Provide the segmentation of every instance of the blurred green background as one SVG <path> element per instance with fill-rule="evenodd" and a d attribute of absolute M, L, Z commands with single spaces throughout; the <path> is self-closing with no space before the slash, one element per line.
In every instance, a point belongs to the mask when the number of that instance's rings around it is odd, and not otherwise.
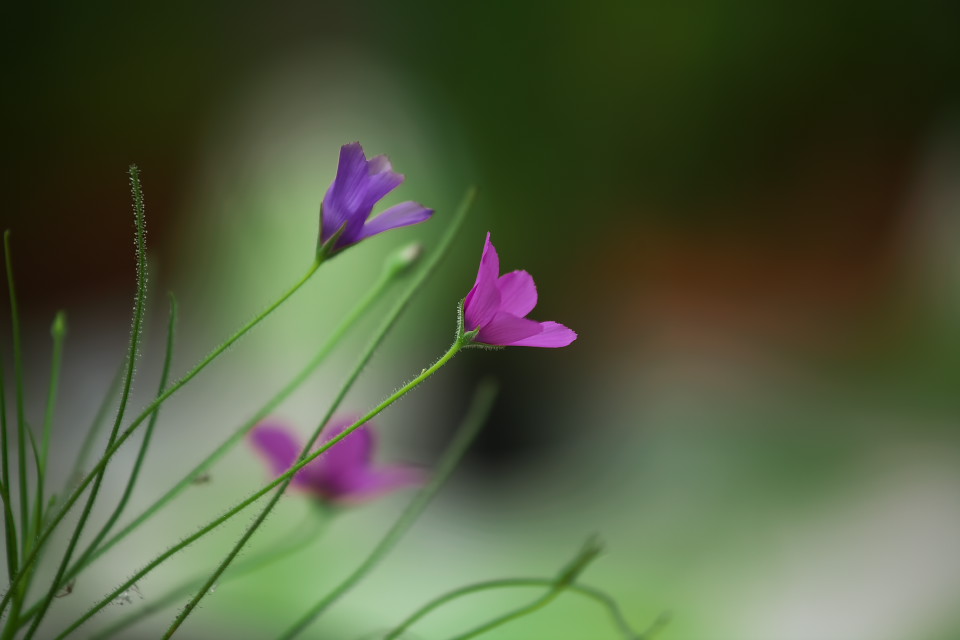
<path fill-rule="evenodd" d="M 609 549 L 583 579 L 614 594 L 638 630 L 666 609 L 674 614 L 664 640 L 946 640 L 960 636 L 960 392 L 960 4 L 928 1 L 905 4 L 838 2 L 819 5 L 755 2 L 440 3 L 64 3 L 7 8 L 3 228 L 12 228 L 28 348 L 31 412 L 39 421 L 47 376 L 49 319 L 61 307 L 71 318 L 54 455 L 68 461 L 124 349 L 134 280 L 126 166 L 137 161 L 145 175 L 153 296 L 137 401 L 147 403 L 159 369 L 166 289 L 177 291 L 184 309 L 174 371 L 182 371 L 295 280 L 312 256 L 319 203 L 334 174 L 339 145 L 359 139 L 369 154 L 386 153 L 408 180 L 386 203 L 414 199 L 438 210 L 431 223 L 376 238 L 331 262 L 308 288 L 167 405 L 137 499 L 144 505 L 248 416 L 301 365 L 375 278 L 385 252 L 412 240 L 435 243 L 466 186 L 477 184 L 480 198 L 452 253 L 352 392 L 344 409 L 366 409 L 441 354 L 453 331 L 455 305 L 472 284 L 485 232 L 491 231 L 505 269 L 526 268 L 536 277 L 541 302 L 532 317 L 562 321 L 581 335 L 569 349 L 465 353 L 437 378 L 381 417 L 385 456 L 432 463 L 462 414 L 476 380 L 494 373 L 504 386 L 490 425 L 449 486 L 390 559 L 304 637 L 347 639 L 387 628 L 433 596 L 464 583 L 497 577 L 553 575 L 591 532 L 603 535 Z M 343 514 L 312 550 L 248 581 L 223 585 L 189 621 L 180 637 L 271 638 L 357 564 L 405 502 L 403 495 Z M 198 487 L 55 603 L 54 617 L 67 622 L 171 542 L 261 484 L 267 474 L 250 451 L 238 449 Z M 488 635 L 499 640 L 589 640 L 618 637 L 602 612 L 568 594 L 544 611 Z M 279 413 L 306 434 L 322 412 L 377 320 L 364 321 L 320 373 Z M 410 638 L 446 638 L 536 596 L 532 591 L 473 597 L 426 620 Z M 144 598 L 210 565 L 248 521 L 241 519 L 140 585 Z M 265 548 L 302 522 L 303 497 L 289 496 L 255 542 Z M 131 630 L 125 638 L 156 637 L 173 613 Z M 120 494 L 128 451 L 105 495 Z M 90 629 L 129 611 L 113 606 Z"/>

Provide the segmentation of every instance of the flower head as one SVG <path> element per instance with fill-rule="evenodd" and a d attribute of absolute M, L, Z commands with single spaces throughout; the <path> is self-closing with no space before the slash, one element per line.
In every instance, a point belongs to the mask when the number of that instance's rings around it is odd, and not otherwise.
<path fill-rule="evenodd" d="M 368 423 L 351 433 L 325 453 L 312 461 L 295 474 L 291 485 L 315 495 L 327 502 L 346 504 L 365 501 L 404 487 L 423 484 L 424 473 L 416 467 L 401 465 L 374 466 L 372 457 L 375 446 L 375 435 Z M 273 474 L 280 475 L 293 466 L 304 447 L 289 427 L 273 422 L 263 422 L 253 429 L 250 437 L 254 448 L 265 457 Z M 347 418 L 332 421 L 323 431 L 322 441 L 327 442 L 352 424 L 354 420 Z"/>
<path fill-rule="evenodd" d="M 465 329 L 469 331 L 480 329 L 474 341 L 486 344 L 504 346 L 559 347 L 567 346 L 577 338 L 577 334 L 563 325 L 555 322 L 538 322 L 525 317 L 536 305 L 538 297 L 532 276 L 524 270 L 513 271 L 500 276 L 499 258 L 488 232 L 475 284 L 464 300 L 464 313 Z"/>
<path fill-rule="evenodd" d="M 330 251 L 337 251 L 369 237 L 388 230 L 418 223 L 429 219 L 434 211 L 410 200 L 393 206 L 368 221 L 374 205 L 404 181 L 404 175 L 394 172 L 386 156 L 382 155 L 367 159 L 358 141 L 341 146 L 338 169 L 335 179 L 327 191 L 321 206 L 321 225 L 318 250 L 343 229 Z"/>

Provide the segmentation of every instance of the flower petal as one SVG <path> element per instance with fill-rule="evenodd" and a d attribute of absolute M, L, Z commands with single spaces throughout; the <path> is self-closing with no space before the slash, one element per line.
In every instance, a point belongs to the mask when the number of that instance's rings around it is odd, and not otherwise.
<path fill-rule="evenodd" d="M 369 159 L 367 162 L 368 171 L 371 175 L 387 171 L 392 171 L 392 165 L 386 155 L 382 154 Z"/>
<path fill-rule="evenodd" d="M 344 223 L 348 223 L 356 215 L 358 206 L 362 203 L 368 175 L 368 165 L 362 148 L 357 141 L 341 147 L 336 177 L 324 197 L 322 207 L 322 235 L 324 242 L 337 231 Z M 365 221 L 369 211 L 362 215 Z"/>
<path fill-rule="evenodd" d="M 541 331 L 534 335 L 511 342 L 508 346 L 521 346 L 555 348 L 564 347 L 570 344 L 577 339 L 577 334 L 572 330 L 561 324 L 550 321 L 539 323 Z"/>
<path fill-rule="evenodd" d="M 366 178 L 366 183 L 362 209 L 366 211 L 368 216 L 374 205 L 404 181 L 404 175 L 392 171 L 390 163 L 385 156 L 379 156 L 368 162 L 368 174 Z M 377 166 L 386 168 L 376 169 Z"/>
<path fill-rule="evenodd" d="M 537 290 L 532 276 L 527 271 L 519 270 L 505 274 L 498 279 L 497 285 L 501 299 L 500 310 L 522 318 L 532 311 L 537 302 Z"/>
<path fill-rule="evenodd" d="M 287 471 L 296 461 L 301 453 L 302 445 L 290 429 L 273 422 L 265 422 L 257 426 L 251 431 L 250 436 L 253 446 L 267 461 L 273 475 L 280 475 Z M 294 480 L 296 484 L 304 484 L 309 466 L 297 473 Z"/>
<path fill-rule="evenodd" d="M 482 327 L 477 337 L 477 341 L 488 344 L 497 345 L 511 345 L 522 339 L 531 337 L 541 332 L 541 324 L 535 321 L 517 317 L 505 312 L 499 312 L 491 321 Z"/>
<path fill-rule="evenodd" d="M 321 493 L 336 494 L 345 481 L 356 474 L 364 471 L 370 463 L 374 446 L 374 433 L 364 425 L 355 430 L 305 468 L 305 481 Z M 355 422 L 354 418 L 347 417 L 328 424 L 321 436 L 323 443 L 327 442 L 341 433 Z"/>
<path fill-rule="evenodd" d="M 465 322 L 465 329 L 472 330 L 484 326 L 490 322 L 500 309 L 500 294 L 497 285 L 499 274 L 499 259 L 495 248 L 490 239 L 490 234 L 488 231 L 475 284 L 466 297 L 464 302 Z"/>
<path fill-rule="evenodd" d="M 427 220 L 432 216 L 433 211 L 415 202 L 407 201 L 389 208 L 375 218 L 367 221 L 359 235 L 360 239 L 366 238 L 388 230 L 419 223 Z"/>

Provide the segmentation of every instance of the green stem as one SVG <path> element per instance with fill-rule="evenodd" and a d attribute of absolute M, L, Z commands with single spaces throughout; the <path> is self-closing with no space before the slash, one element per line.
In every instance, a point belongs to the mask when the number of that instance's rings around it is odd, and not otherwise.
<path fill-rule="evenodd" d="M 314 262 L 304 276 L 275 302 L 242 327 L 202 360 L 182 378 L 146 407 L 140 414 L 105 452 L 99 461 L 74 490 L 45 529 L 37 544 L 42 544 L 46 541 L 69 510 L 93 479 L 106 465 L 112 457 L 142 422 L 165 401 L 191 380 L 202 370 L 239 339 L 276 309 L 306 283 L 319 267 L 319 263 Z M 11 593 L 10 589 L 0 602 L 0 613 L 9 601 Z M 23 562 L 24 567 L 36 561 L 36 553 L 31 553 Z M 18 583 L 19 575 L 11 587 Z"/>
<path fill-rule="evenodd" d="M 125 359 L 118 367 L 90 425 L 80 447 L 73 467 L 67 478 L 67 490 L 81 481 L 83 476 L 82 468 L 84 467 L 99 433 L 105 423 L 109 411 L 119 392 L 123 376 Z"/>
<path fill-rule="evenodd" d="M 135 486 L 152 437 L 153 432 L 160 413 L 159 407 L 150 417 L 139 451 L 126 486 L 120 500 L 111 515 L 77 562 L 81 567 L 91 551 L 95 549 L 109 532 L 121 515 L 127 504 Z M 172 358 L 175 336 L 175 328 L 178 312 L 178 305 L 173 293 L 169 294 L 170 304 L 165 355 L 157 395 L 162 395 L 167 385 Z"/>
<path fill-rule="evenodd" d="M 442 241 L 439 249 L 385 319 L 373 340 L 344 384 L 331 405 L 300 453 L 299 461 L 307 457 L 322 431 L 362 371 L 412 298 L 436 267 L 446 252 L 464 218 L 473 198 L 473 191 L 469 190 Z M 214 571 L 205 587 L 199 591 L 177 616 L 165 634 L 164 639 L 171 637 L 209 591 L 209 587 L 228 566 L 270 513 L 292 480 L 292 475 L 283 484 L 239 540 Z M 472 339 L 463 334 L 462 323 L 458 323 L 458 333 L 456 341 L 447 354 L 430 368 L 421 372 L 421 376 L 399 390 L 379 407 L 374 416 L 400 397 L 417 386 L 451 358 Z M 346 430 L 329 442 L 328 447 L 343 438 L 363 423 L 365 419 Z"/>
<path fill-rule="evenodd" d="M 13 343 L 16 413 L 17 418 L 19 482 L 20 500 L 21 556 L 25 556 L 29 546 L 29 518 L 28 509 L 29 501 L 27 481 L 26 430 L 24 411 L 24 371 L 18 306 L 13 269 L 10 239 L 12 234 L 8 229 L 4 234 L 4 249 L 11 314 L 11 328 Z"/>
<path fill-rule="evenodd" d="M 421 383 L 425 379 L 450 358 L 462 347 L 461 340 L 466 336 L 461 336 L 448 353 L 438 363 L 406 385 L 401 391 L 394 394 L 345 431 L 325 443 L 313 453 L 295 464 L 291 468 L 261 489 L 239 503 L 192 535 L 165 551 L 148 564 L 122 585 L 95 605 L 59 635 L 57 639 L 65 637 L 104 607 L 108 605 L 115 597 L 169 558 L 207 533 L 213 530 L 293 476 L 300 470 L 348 435 L 362 424 L 378 414 L 402 395 Z M 440 248 L 429 263 L 424 266 L 418 277 L 390 315 L 398 315 L 420 285 L 435 268 L 447 250 L 456 232 L 461 225 L 474 195 L 472 188 L 467 194 L 440 244 Z M 355 379 L 359 374 L 358 370 L 350 378 Z"/>
<path fill-rule="evenodd" d="M 315 605 L 281 636 L 281 640 L 288 640 L 300 634 L 319 616 L 358 582 L 384 558 L 422 513 L 452 472 L 486 421 L 497 393 L 497 383 L 488 379 L 479 385 L 466 415 L 453 440 L 441 458 L 429 484 L 421 490 L 367 558 L 342 582 Z"/>
<path fill-rule="evenodd" d="M 2 450 L 2 470 L 0 474 L 0 483 L 3 487 L 4 523 L 8 577 L 12 581 L 18 572 L 19 552 L 15 517 L 13 514 L 9 492 L 10 485 L 8 432 L 6 403 L 5 378 L 2 359 L 0 356 L 0 450 Z"/>
<path fill-rule="evenodd" d="M 312 508 L 308 518 L 310 527 L 296 527 L 290 541 L 278 544 L 271 544 L 270 549 L 236 564 L 222 577 L 221 584 L 250 574 L 296 553 L 316 542 L 324 526 L 328 522 L 326 518 L 318 518 Z M 91 640 L 105 639 L 151 615 L 166 608 L 201 587 L 207 575 L 203 574 L 171 590 L 140 607 L 136 611 L 92 636 Z"/>
<path fill-rule="evenodd" d="M 591 539 L 581 551 L 564 569 L 556 578 L 548 583 L 549 589 L 546 594 L 527 605 L 496 618 L 452 639 L 453 640 L 467 640 L 520 617 L 527 615 L 547 605 L 566 589 L 574 587 L 577 578 L 591 561 L 596 558 L 600 550 L 599 546 Z M 432 610 L 453 599 L 478 590 L 478 585 L 471 585 L 446 594 L 429 603 L 416 612 L 385 636 L 384 640 L 394 640 L 416 621 Z M 508 581 L 497 581 L 502 583 Z M 479 583 L 482 585 L 490 583 Z"/>
<path fill-rule="evenodd" d="M 59 311 L 56 316 L 51 328 L 51 334 L 53 338 L 53 351 L 51 367 L 51 375 L 45 412 L 39 460 L 38 479 L 38 487 L 36 495 L 35 514 L 35 531 L 40 532 L 43 520 L 43 509 L 44 487 L 49 450 L 49 446 L 52 435 L 52 425 L 61 368 L 64 339 L 66 332 L 66 320 L 64 311 Z"/>
<path fill-rule="evenodd" d="M 432 611 L 449 602 L 464 596 L 483 591 L 504 588 L 547 587 L 554 587 L 556 580 L 544 578 L 518 578 L 487 581 L 459 588 L 435 599 L 422 607 L 389 633 L 383 640 L 393 640 L 403 634 L 409 627 Z M 590 598 L 604 607 L 623 636 L 628 640 L 644 640 L 647 634 L 638 634 L 631 628 L 618 604 L 610 595 L 592 587 L 575 583 L 568 586 L 569 591 Z"/>
<path fill-rule="evenodd" d="M 29 552 L 31 538 L 29 515 L 29 494 L 28 490 L 26 452 L 27 429 L 24 412 L 24 370 L 18 306 L 13 269 L 10 238 L 11 234 L 8 229 L 4 234 L 4 249 L 8 288 L 11 311 L 11 329 L 13 344 L 16 410 L 18 439 L 17 444 L 17 455 L 19 475 L 20 547 L 20 558 L 25 557 Z M 8 617 L 8 625 L 15 625 L 23 604 L 26 584 L 21 579 L 28 573 L 25 560 L 21 565 L 4 598 L 8 601 L 12 595 L 14 604 L 12 612 Z M 1 614 L 6 605 L 0 605 Z"/>

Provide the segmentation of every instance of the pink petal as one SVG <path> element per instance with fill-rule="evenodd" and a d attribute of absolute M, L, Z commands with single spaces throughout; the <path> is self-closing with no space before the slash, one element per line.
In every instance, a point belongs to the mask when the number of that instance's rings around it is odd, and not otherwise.
<path fill-rule="evenodd" d="M 360 234 L 360 238 L 366 238 L 388 230 L 419 223 L 427 220 L 433 215 L 433 210 L 424 207 L 417 202 L 407 201 L 389 208 L 376 217 L 366 222 Z"/>
<path fill-rule="evenodd" d="M 356 429 L 343 439 L 334 445 L 317 459 L 312 475 L 320 474 L 325 476 L 351 473 L 357 469 L 362 469 L 369 465 L 375 445 L 375 434 L 366 424 Z M 328 424 L 323 431 L 320 438 L 321 442 L 325 443 L 337 436 L 354 423 L 356 419 L 352 417 L 342 417 Z"/>
<path fill-rule="evenodd" d="M 501 301 L 497 283 L 499 275 L 499 259 L 495 248 L 490 239 L 489 231 L 485 243 L 475 284 L 466 297 L 464 302 L 465 324 L 467 330 L 473 330 L 490 322 L 499 310 Z"/>
<path fill-rule="evenodd" d="M 527 271 L 519 270 L 502 275 L 499 279 L 497 284 L 501 299 L 500 310 L 519 317 L 525 317 L 537 304 L 537 290 L 532 276 Z"/>
<path fill-rule="evenodd" d="M 567 346 L 577 339 L 577 335 L 575 332 L 561 324 L 550 321 L 539 323 L 541 331 L 534 335 L 511 342 L 508 346 L 521 346 L 555 348 Z"/>
<path fill-rule="evenodd" d="M 265 458 L 273 475 L 278 476 L 287 471 L 297 460 L 302 450 L 302 445 L 290 429 L 275 423 L 268 423 L 264 422 L 254 428 L 250 434 L 251 441 L 256 451 Z M 307 468 L 296 474 L 294 482 L 299 485 L 304 484 Z"/>
<path fill-rule="evenodd" d="M 508 345 L 513 344 L 520 340 L 533 336 L 541 332 L 541 325 L 535 321 L 517 317 L 505 312 L 500 312 L 488 323 L 482 327 L 477 337 L 477 341 L 494 345 Z"/>

